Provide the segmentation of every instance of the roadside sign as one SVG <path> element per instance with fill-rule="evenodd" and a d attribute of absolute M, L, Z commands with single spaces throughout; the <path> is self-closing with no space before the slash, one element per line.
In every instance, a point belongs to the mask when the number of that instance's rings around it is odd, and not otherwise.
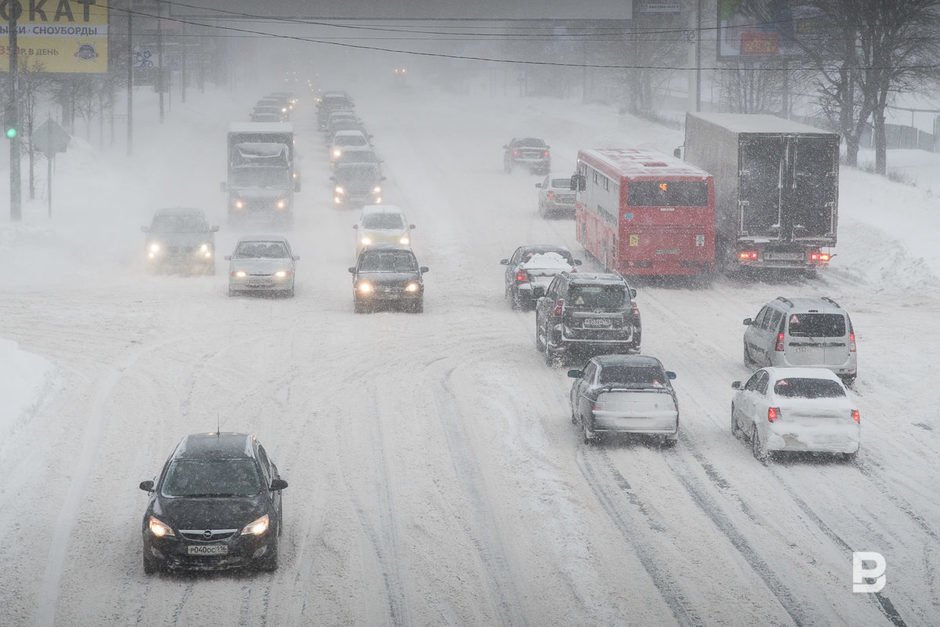
<path fill-rule="evenodd" d="M 58 153 L 66 151 L 71 137 L 68 132 L 55 121 L 48 119 L 38 126 L 32 134 L 31 139 L 32 146 L 41 152 L 48 158 L 53 156 Z"/>

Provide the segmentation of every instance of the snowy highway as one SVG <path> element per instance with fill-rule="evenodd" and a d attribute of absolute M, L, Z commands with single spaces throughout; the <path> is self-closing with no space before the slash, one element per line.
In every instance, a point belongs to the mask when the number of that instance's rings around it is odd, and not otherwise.
<path fill-rule="evenodd" d="M 205 94 L 170 117 L 165 128 L 145 127 L 134 160 L 79 147 L 62 166 L 64 206 L 51 227 L 38 217 L 16 230 L 3 225 L 0 336 L 49 361 L 56 372 L 38 406 L 4 425 L 0 446 L 0 625 L 207 624 L 577 625 L 592 624 L 937 625 L 940 621 L 940 415 L 936 402 L 937 360 L 928 353 L 940 343 L 940 292 L 929 264 L 884 245 L 910 273 L 875 270 L 881 234 L 865 217 L 874 188 L 889 184 L 918 202 L 937 204 L 926 192 L 856 173 L 842 191 L 839 256 L 818 279 L 759 283 L 719 277 L 707 285 L 637 282 L 644 351 L 677 372 L 682 437 L 673 451 L 633 441 L 587 446 L 569 420 L 566 368 L 549 368 L 534 347 L 534 314 L 512 311 L 503 296 L 501 260 L 523 243 L 563 243 L 593 268 L 575 239 L 573 221 L 538 218 L 534 175 L 502 172 L 501 147 L 511 136 L 534 132 L 550 140 L 557 170 L 570 171 L 579 147 L 642 146 L 669 152 L 683 140 L 681 132 L 595 106 L 548 100 L 517 100 L 422 91 L 384 94 L 350 88 L 384 162 L 386 201 L 403 207 L 415 229 L 413 249 L 427 267 L 425 313 L 352 314 L 353 212 L 331 208 L 326 149 L 310 102 L 302 102 L 294 120 L 304 180 L 295 225 L 287 234 L 299 258 L 295 299 L 228 298 L 223 260 L 215 277 L 150 276 L 144 267 L 141 227 L 160 206 L 199 206 L 222 227 L 217 240 L 220 258 L 247 227 L 228 228 L 218 182 L 224 178 L 224 131 L 248 106 L 227 94 Z M 859 375 L 853 392 L 861 412 L 862 448 L 856 463 L 811 457 L 760 465 L 730 431 L 731 382 L 750 375 L 741 360 L 743 320 L 777 295 L 829 295 L 850 311 L 859 338 Z M 140 524 L 147 497 L 136 484 L 155 475 L 176 443 L 186 433 L 217 430 L 256 433 L 288 481 L 280 566 L 276 572 L 145 576 L 142 570 Z M 879 551 L 887 560 L 887 587 L 879 594 L 852 594 L 852 551 Z"/>

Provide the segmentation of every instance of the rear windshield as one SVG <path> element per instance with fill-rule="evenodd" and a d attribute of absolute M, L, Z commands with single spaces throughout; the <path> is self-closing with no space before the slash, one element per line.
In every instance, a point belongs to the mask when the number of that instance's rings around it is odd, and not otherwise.
<path fill-rule="evenodd" d="M 414 256 L 410 253 L 406 251 L 366 251 L 360 260 L 359 271 L 370 272 L 416 272 L 418 268 Z"/>
<path fill-rule="evenodd" d="M 617 286 L 600 286 L 586 285 L 571 287 L 569 296 L 570 304 L 577 307 L 598 308 L 619 308 L 623 306 L 625 298 L 625 291 L 623 287 Z"/>
<path fill-rule="evenodd" d="M 374 214 L 367 214 L 363 217 L 362 224 L 363 228 L 370 229 L 403 229 L 404 225 L 400 215 L 392 213 L 378 213 Z"/>
<path fill-rule="evenodd" d="M 252 496 L 258 494 L 261 488 L 261 483 L 257 468 L 252 459 L 228 459 L 206 460 L 180 459 L 170 463 L 162 488 L 163 495 L 170 497 L 199 497 Z"/>
<path fill-rule="evenodd" d="M 788 316 L 789 333 L 793 337 L 844 337 L 846 333 L 846 317 L 840 314 L 806 313 L 795 313 Z"/>
<path fill-rule="evenodd" d="M 529 148 L 531 147 L 544 148 L 546 145 L 544 141 L 540 139 L 534 138 L 526 138 L 517 140 L 513 143 L 513 147 L 518 148 Z"/>
<path fill-rule="evenodd" d="M 664 372 L 659 368 L 650 366 L 606 366 L 600 371 L 599 384 L 623 384 L 632 387 L 641 387 L 665 388 L 666 377 Z"/>
<path fill-rule="evenodd" d="M 563 189 L 570 190 L 571 183 L 569 178 L 555 178 L 551 180 L 551 187 Z"/>
<path fill-rule="evenodd" d="M 707 206 L 707 186 L 705 182 L 687 181 L 635 181 L 629 183 L 627 187 L 628 198 L 627 203 L 631 206 L 649 206 L 653 207 L 668 206 Z"/>
<path fill-rule="evenodd" d="M 777 381 L 774 386 L 774 392 L 779 396 L 791 398 L 828 398 L 845 397 L 845 392 L 840 384 L 834 381 L 825 379 L 799 378 L 788 378 Z"/>

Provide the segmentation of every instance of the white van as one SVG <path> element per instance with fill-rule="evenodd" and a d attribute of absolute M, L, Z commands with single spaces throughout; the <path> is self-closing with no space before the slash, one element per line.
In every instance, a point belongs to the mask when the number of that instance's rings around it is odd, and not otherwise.
<path fill-rule="evenodd" d="M 855 333 L 848 313 L 833 300 L 827 297 L 811 298 L 791 298 L 779 297 L 764 306 L 753 319 L 747 317 L 743 322 L 747 327 L 744 336 L 744 362 L 746 366 L 801 367 L 821 367 L 830 369 L 847 383 L 851 383 L 857 377 L 857 358 Z"/>

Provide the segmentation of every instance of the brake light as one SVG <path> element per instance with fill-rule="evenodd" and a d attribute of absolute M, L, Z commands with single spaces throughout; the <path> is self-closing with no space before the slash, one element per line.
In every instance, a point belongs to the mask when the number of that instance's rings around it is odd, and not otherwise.
<path fill-rule="evenodd" d="M 768 422 L 772 423 L 777 421 L 782 416 L 780 408 L 773 407 L 769 407 L 767 416 Z"/>
<path fill-rule="evenodd" d="M 565 300 L 561 299 L 556 300 L 556 301 L 552 311 L 552 316 L 560 316 L 563 314 L 564 306 L 564 301 Z"/>
<path fill-rule="evenodd" d="M 856 352 L 856 340 L 854 330 L 851 330 L 849 336 L 849 348 L 850 352 Z"/>
<path fill-rule="evenodd" d="M 545 150 L 543 154 L 544 157 L 547 158 L 550 156 L 550 152 L 549 150 Z"/>
<path fill-rule="evenodd" d="M 528 282 L 529 279 L 526 270 L 518 270 L 515 276 L 515 281 L 519 283 Z"/>
<path fill-rule="evenodd" d="M 518 157 L 520 154 L 521 153 L 517 150 L 513 150 L 512 153 L 513 157 Z"/>
<path fill-rule="evenodd" d="M 829 262 L 831 257 L 830 254 L 817 251 L 812 251 L 809 256 L 810 261 L 814 263 L 824 264 Z"/>
<path fill-rule="evenodd" d="M 640 317 L 640 312 L 638 306 L 635 302 L 631 302 L 631 304 L 632 314 L 635 321 L 639 321 Z"/>
<path fill-rule="evenodd" d="M 546 199 L 553 202 L 555 194 L 553 191 L 548 191 L 546 194 Z"/>
<path fill-rule="evenodd" d="M 782 352 L 785 350 L 784 343 L 785 336 L 783 332 L 778 333 L 775 348 L 775 352 Z"/>
<path fill-rule="evenodd" d="M 856 409 L 852 409 L 851 414 L 852 418 L 855 423 L 860 424 L 860 412 Z"/>
<path fill-rule="evenodd" d="M 758 251 L 739 251 L 738 256 L 739 260 L 744 261 L 756 261 L 758 258 Z"/>

